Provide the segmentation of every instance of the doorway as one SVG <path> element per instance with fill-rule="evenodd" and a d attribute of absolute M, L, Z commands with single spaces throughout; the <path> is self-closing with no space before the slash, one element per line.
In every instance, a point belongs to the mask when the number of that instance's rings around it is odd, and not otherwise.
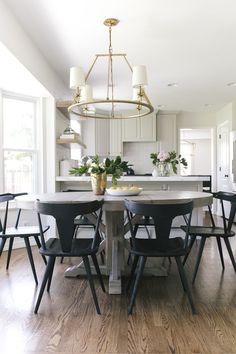
<path fill-rule="evenodd" d="M 213 150 L 213 128 L 204 128 L 202 129 L 180 129 L 180 153 L 187 161 L 188 165 L 186 169 L 182 169 L 181 174 L 186 175 L 213 175 L 212 171 L 214 167 Z"/>
<path fill-rule="evenodd" d="M 231 189 L 230 174 L 230 166 L 229 149 L 230 145 L 229 141 L 229 135 L 230 130 L 229 123 L 228 121 L 227 121 L 219 125 L 218 124 L 217 137 L 217 149 L 218 153 L 217 166 L 218 175 L 217 182 L 217 189 L 219 190 L 226 191 L 230 191 Z"/>

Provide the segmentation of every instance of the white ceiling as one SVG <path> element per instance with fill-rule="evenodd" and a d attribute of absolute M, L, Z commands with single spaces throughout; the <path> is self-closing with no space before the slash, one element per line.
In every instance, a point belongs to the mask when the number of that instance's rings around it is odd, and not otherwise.
<path fill-rule="evenodd" d="M 120 23 L 113 31 L 113 46 L 114 52 L 125 52 L 132 65 L 145 64 L 147 68 L 149 81 L 147 92 L 155 108 L 159 105 L 164 105 L 166 110 L 206 111 L 218 109 L 227 103 L 236 99 L 236 87 L 228 87 L 228 83 L 236 80 L 236 0 L 125 0 L 36 0 L 5 0 L 25 30 L 36 44 L 50 64 L 67 84 L 69 83 L 69 66 L 80 65 L 87 71 L 93 60 L 94 54 L 106 51 L 108 44 L 108 36 L 107 29 L 102 25 L 104 18 L 113 17 L 120 19 Z M 117 64 L 115 68 L 115 84 L 118 95 L 131 94 L 131 87 L 127 92 L 126 87 L 132 84 L 128 69 Z M 96 76 L 91 80 L 93 84 L 101 85 L 101 74 L 99 69 Z M 168 87 L 168 83 L 178 82 L 178 87 Z"/>

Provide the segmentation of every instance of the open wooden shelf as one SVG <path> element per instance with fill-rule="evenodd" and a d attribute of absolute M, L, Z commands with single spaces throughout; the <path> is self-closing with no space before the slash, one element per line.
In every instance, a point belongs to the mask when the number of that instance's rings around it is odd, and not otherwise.
<path fill-rule="evenodd" d="M 60 110 L 63 115 L 69 119 L 70 119 L 70 115 L 68 111 L 68 107 L 72 104 L 72 101 L 68 100 L 64 100 L 66 101 L 57 101 L 56 104 L 56 108 Z"/>
<path fill-rule="evenodd" d="M 86 148 L 86 145 L 78 139 L 58 139 L 56 140 L 57 144 L 60 144 L 65 145 L 69 147 L 71 143 L 72 144 L 77 144 L 84 148 Z"/>

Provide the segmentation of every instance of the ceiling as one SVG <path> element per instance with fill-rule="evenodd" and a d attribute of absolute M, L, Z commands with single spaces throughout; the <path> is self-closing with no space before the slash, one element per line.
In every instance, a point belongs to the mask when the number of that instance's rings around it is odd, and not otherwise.
<path fill-rule="evenodd" d="M 0 71 L 0 87 L 4 90 L 31 96 L 35 97 L 44 96 L 48 96 L 49 93 L 34 77 L 12 54 L 0 41 L 0 56 L 1 60 Z"/>
<path fill-rule="evenodd" d="M 4 0 L 25 30 L 35 43 L 49 63 L 56 71 L 66 84 L 69 85 L 69 67 L 76 65 L 82 66 L 86 72 L 92 63 L 95 53 L 107 52 L 108 47 L 108 36 L 107 29 L 103 25 L 103 20 L 108 17 L 114 17 L 120 20 L 119 25 L 113 29 L 113 47 L 115 53 L 127 53 L 127 58 L 132 65 L 143 64 L 147 67 L 149 85 L 147 89 L 148 95 L 156 109 L 195 111 L 214 111 L 231 101 L 236 100 L 236 87 L 228 87 L 227 83 L 236 81 L 236 0 L 149 0 L 145 2 L 140 0 L 49 0 Z M 118 97 L 132 96 L 131 83 L 131 77 L 128 68 L 120 61 L 115 64 L 115 88 Z M 98 87 L 97 95 L 101 95 L 102 81 L 106 73 L 105 65 L 101 62 L 90 81 L 93 85 Z M 178 86 L 167 86 L 171 83 L 178 83 Z"/>

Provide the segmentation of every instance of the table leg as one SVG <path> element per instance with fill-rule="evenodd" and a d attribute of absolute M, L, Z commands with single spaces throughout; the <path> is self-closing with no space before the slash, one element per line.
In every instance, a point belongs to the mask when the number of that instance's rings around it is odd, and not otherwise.
<path fill-rule="evenodd" d="M 107 268 L 109 272 L 109 294 L 121 294 L 122 290 L 121 283 L 121 271 L 124 270 L 124 211 L 106 211 L 105 217 L 106 219 L 106 260 Z"/>

